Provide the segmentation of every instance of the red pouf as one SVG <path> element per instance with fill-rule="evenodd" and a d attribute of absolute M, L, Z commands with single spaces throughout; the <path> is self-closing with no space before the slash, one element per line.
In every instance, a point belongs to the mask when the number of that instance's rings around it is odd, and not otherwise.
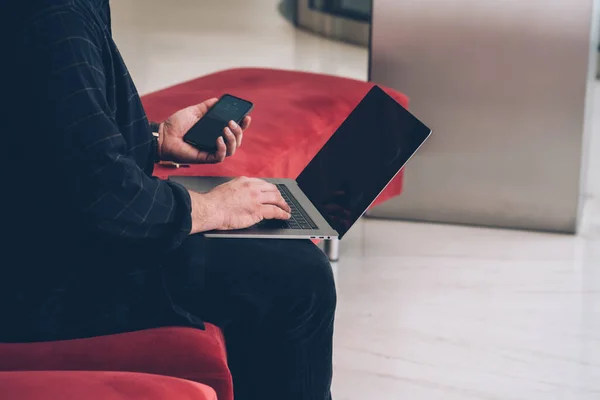
<path fill-rule="evenodd" d="M 214 390 L 207 386 L 193 382 L 175 378 L 146 374 L 114 372 L 72 372 L 38 371 L 36 372 L 6 372 L 0 373 L 0 395 L 3 400 L 52 400 L 75 399 L 98 400 L 130 400 L 134 399 L 155 400 L 217 400 Z"/>
<path fill-rule="evenodd" d="M 223 71 L 199 78 L 144 96 L 143 103 L 150 119 L 156 121 L 162 121 L 178 110 L 213 97 L 227 93 L 247 99 L 254 103 L 252 127 L 245 133 L 243 145 L 235 156 L 218 165 L 200 165 L 178 170 L 156 166 L 155 175 L 162 177 L 173 175 L 216 176 L 236 176 L 296 178 L 313 157 L 371 88 L 374 84 L 350 79 L 318 74 L 269 69 L 246 68 Z M 377 200 L 376 205 L 402 192 L 402 174 L 399 174 Z M 404 107 L 408 107 L 408 97 L 391 89 L 384 89 Z"/>
<path fill-rule="evenodd" d="M 227 364 L 224 338 L 220 330 L 212 325 L 206 324 L 206 331 L 190 328 L 160 328 L 121 334 L 65 341 L 19 344 L 0 344 L 0 371 L 109 371 L 146 373 L 181 378 L 204 384 L 214 389 L 220 400 L 233 400 L 232 380 Z M 4 393 L 3 385 L 0 385 L 0 393 Z"/>

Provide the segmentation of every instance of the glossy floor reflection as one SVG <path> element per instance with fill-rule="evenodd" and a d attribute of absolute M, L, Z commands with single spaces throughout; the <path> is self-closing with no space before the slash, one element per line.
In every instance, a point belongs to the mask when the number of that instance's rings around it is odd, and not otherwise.
<path fill-rule="evenodd" d="M 561 235 L 440 225 L 364 220 L 342 243 L 342 261 L 337 267 L 339 294 L 339 308 L 336 338 L 336 392 L 340 399 L 543 399 L 591 400 L 600 398 L 600 197 L 598 193 L 600 178 L 600 83 L 596 87 L 595 127 L 591 145 L 591 164 L 586 215 L 580 236 Z"/>
<path fill-rule="evenodd" d="M 342 260 L 336 267 L 339 292 L 339 310 L 336 330 L 334 395 L 336 400 L 393 399 L 425 400 L 514 399 L 600 400 L 600 195 L 600 85 L 597 89 L 595 137 L 592 142 L 591 169 L 586 216 L 581 236 L 558 235 L 426 224 L 363 220 L 342 243 Z M 141 93 L 143 93 L 222 69 L 241 66 L 263 66 L 314 71 L 365 79 L 368 53 L 363 48 L 335 43 L 295 29 L 277 13 L 278 0 L 113 0 L 115 34 Z"/>
<path fill-rule="evenodd" d="M 338 267 L 339 309 L 336 342 L 336 392 L 343 399 L 377 398 L 412 399 L 598 399 L 600 392 L 600 239 L 519 232 L 366 220 L 344 244 L 342 261 Z"/>

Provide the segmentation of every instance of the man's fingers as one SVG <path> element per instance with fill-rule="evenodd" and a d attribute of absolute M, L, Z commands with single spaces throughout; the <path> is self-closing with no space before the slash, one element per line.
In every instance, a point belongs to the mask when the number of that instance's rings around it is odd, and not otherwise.
<path fill-rule="evenodd" d="M 278 193 L 270 192 L 264 192 L 261 201 L 262 204 L 275 205 L 290 214 L 291 210 L 289 206 L 285 201 L 282 196 Z"/>
<path fill-rule="evenodd" d="M 207 100 L 206 100 L 199 105 L 200 108 L 202 112 L 202 116 L 211 108 L 217 103 L 219 99 L 217 98 L 211 98 Z"/>
<path fill-rule="evenodd" d="M 259 185 L 260 185 L 260 190 L 263 192 L 274 192 L 279 193 L 279 191 L 277 187 L 273 184 L 265 181 L 261 179 L 255 179 L 257 180 Z"/>
<path fill-rule="evenodd" d="M 209 109 L 215 105 L 218 101 L 218 98 L 212 98 L 194 106 L 190 106 L 189 108 L 192 109 L 197 118 L 201 118 L 207 113 Z"/>
<path fill-rule="evenodd" d="M 248 129 L 250 125 L 252 120 L 250 116 L 246 116 L 243 120 L 241 124 L 242 129 L 244 130 Z"/>
<path fill-rule="evenodd" d="M 228 125 L 229 128 L 235 137 L 236 141 L 236 147 L 239 147 L 241 144 L 241 142 L 243 134 L 243 129 L 236 122 L 232 121 L 230 121 Z"/>
<path fill-rule="evenodd" d="M 251 118 L 250 116 L 246 116 L 243 120 L 241 125 L 242 131 L 242 135 L 240 135 L 238 142 L 238 147 L 241 146 L 243 137 L 243 132 L 247 129 L 248 129 L 251 123 Z"/>
<path fill-rule="evenodd" d="M 219 99 L 217 98 L 211 98 L 209 99 L 204 101 L 203 103 L 209 107 L 209 108 L 213 106 L 217 103 Z"/>
<path fill-rule="evenodd" d="M 233 121 L 230 121 L 227 127 L 224 128 L 223 135 L 224 136 L 227 149 L 226 150 L 226 156 L 231 156 L 234 154 L 241 143 L 243 132 L 242 128 L 238 124 Z"/>
<path fill-rule="evenodd" d="M 250 185 L 255 188 L 259 190 L 261 192 L 272 192 L 279 193 L 277 186 L 271 183 L 259 178 L 247 178 L 243 177 L 245 178 L 239 178 L 244 180 L 246 184 L 246 185 Z"/>
<path fill-rule="evenodd" d="M 217 146 L 217 150 L 216 151 L 212 156 L 211 162 L 216 163 L 222 162 L 225 158 L 227 153 L 227 147 L 224 141 L 223 137 L 219 137 L 216 142 Z"/>
<path fill-rule="evenodd" d="M 286 220 L 290 218 L 290 214 L 287 212 L 276 206 L 272 205 L 263 205 L 261 210 L 263 219 L 273 219 Z"/>
<path fill-rule="evenodd" d="M 234 154 L 237 148 L 237 141 L 235 136 L 230 129 L 231 128 L 226 127 L 225 129 L 224 127 L 224 135 L 226 146 L 226 156 L 230 156 Z"/>

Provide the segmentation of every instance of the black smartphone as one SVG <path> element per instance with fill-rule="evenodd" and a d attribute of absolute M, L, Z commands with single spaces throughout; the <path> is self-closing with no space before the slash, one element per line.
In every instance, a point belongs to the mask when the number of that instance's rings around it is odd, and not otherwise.
<path fill-rule="evenodd" d="M 218 101 L 184 136 L 184 141 L 199 149 L 214 153 L 217 149 L 216 142 L 219 136 L 222 136 L 224 129 L 228 124 L 232 120 L 241 125 L 242 120 L 250 113 L 253 107 L 252 103 L 246 100 L 228 94 L 224 94 Z"/>

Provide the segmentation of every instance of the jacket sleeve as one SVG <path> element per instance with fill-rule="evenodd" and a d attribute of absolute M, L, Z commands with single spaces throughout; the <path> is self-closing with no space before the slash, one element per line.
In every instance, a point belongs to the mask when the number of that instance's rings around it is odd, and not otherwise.
<path fill-rule="evenodd" d="M 75 12 L 62 11 L 41 17 L 27 33 L 24 50 L 32 63 L 33 79 L 39 89 L 33 104 L 39 109 L 40 117 L 48 121 L 48 134 L 53 136 L 52 149 L 60 167 L 54 176 L 67 181 L 70 192 L 65 196 L 72 204 L 73 212 L 78 214 L 87 230 L 102 239 L 128 244 L 162 253 L 178 247 L 191 231 L 191 204 L 189 193 L 182 186 L 148 176 L 128 153 L 135 143 L 127 143 L 116 122 L 115 110 L 111 110 L 107 101 L 107 80 L 103 66 L 103 56 L 98 32 L 94 32 L 95 26 L 88 26 L 83 18 Z M 147 124 L 140 124 L 146 131 L 148 140 L 152 140 Z"/>

